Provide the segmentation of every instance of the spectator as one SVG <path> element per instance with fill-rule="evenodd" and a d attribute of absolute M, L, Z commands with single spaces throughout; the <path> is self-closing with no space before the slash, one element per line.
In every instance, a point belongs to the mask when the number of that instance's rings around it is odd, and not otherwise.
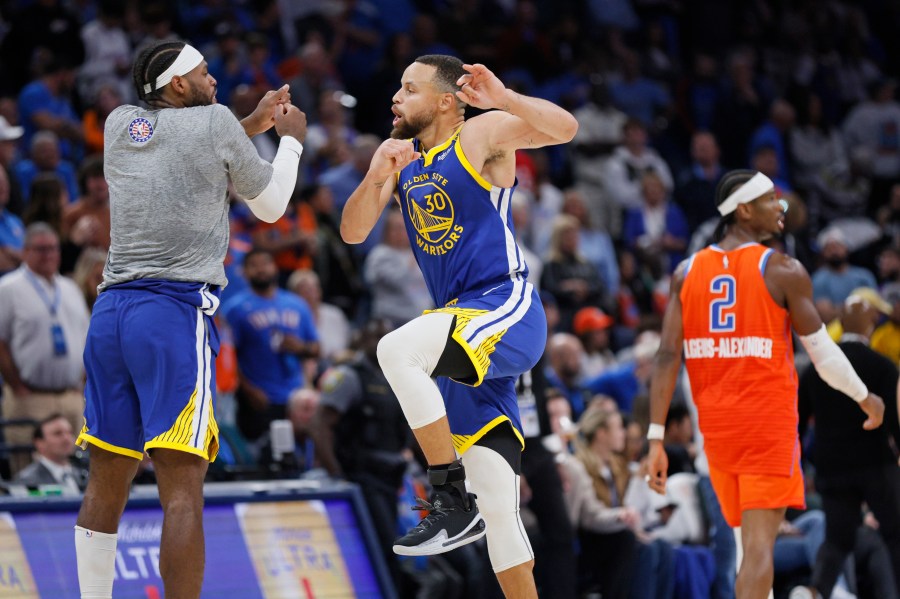
<path fill-rule="evenodd" d="M 780 163 L 778 159 L 778 153 L 774 147 L 766 145 L 762 145 L 755 148 L 751 156 L 750 164 L 752 169 L 762 173 L 768 177 L 774 182 L 776 193 L 783 194 L 791 192 L 792 188 L 788 180 L 783 177 L 780 170 Z"/>
<path fill-rule="evenodd" d="M 60 139 L 59 150 L 61 158 L 75 162 L 82 157 L 84 136 L 80 120 L 72 103 L 72 94 L 75 81 L 75 72 L 70 56 L 60 55 L 46 58 L 45 63 L 41 68 L 39 77 L 22 89 L 18 99 L 19 113 L 24 129 L 22 144 L 29 145 L 36 134 L 41 131 L 50 131 Z"/>
<path fill-rule="evenodd" d="M 41 131 L 33 136 L 30 148 L 30 159 L 24 159 L 15 164 L 14 172 L 18 182 L 21 187 L 26 205 L 30 200 L 30 189 L 35 178 L 40 174 L 50 173 L 58 176 L 63 183 L 67 193 L 66 204 L 78 197 L 78 188 L 76 172 L 75 168 L 71 162 L 61 159 L 59 139 L 52 131 Z"/>
<path fill-rule="evenodd" d="M 668 193 L 673 189 L 673 180 L 669 167 L 656 151 L 647 146 L 647 129 L 641 122 L 635 119 L 629 119 L 623 127 L 624 143 L 616 149 L 606 166 L 604 177 L 610 197 L 621 209 L 641 208 L 641 180 L 646 172 L 656 172 Z M 621 228 L 621 214 L 617 226 L 608 227 L 609 234 L 616 236 Z"/>
<path fill-rule="evenodd" d="M 92 247 L 81 252 L 74 266 L 72 277 L 82 292 L 89 311 L 91 311 L 99 293 L 98 287 L 102 281 L 103 270 L 108 256 L 108 250 Z"/>
<path fill-rule="evenodd" d="M 573 321 L 573 331 L 581 342 L 584 349 L 581 371 L 582 375 L 587 378 L 593 378 L 616 364 L 616 359 L 610 348 L 610 330 L 616 321 L 597 307 L 589 306 L 581 309 L 575 314 Z"/>
<path fill-rule="evenodd" d="M 894 283 L 900 283 L 900 247 L 892 244 L 883 248 L 879 254 L 877 260 L 877 278 L 881 286 L 883 291 Z"/>
<path fill-rule="evenodd" d="M 584 361 L 584 350 L 578 338 L 568 333 L 556 333 L 550 337 L 547 347 L 547 354 L 549 363 L 545 373 L 548 385 L 560 391 L 568 401 L 571 414 L 577 419 L 585 410 L 591 398 L 591 393 L 581 384 L 582 378 L 582 365 Z"/>
<path fill-rule="evenodd" d="M 288 279 L 286 287 L 290 291 L 306 301 L 312 314 L 316 329 L 319 333 L 320 341 L 320 356 L 327 361 L 334 360 L 348 349 L 350 341 L 350 327 L 347 319 L 342 310 L 336 306 L 322 301 L 322 291 L 319 276 L 312 270 L 296 270 Z"/>
<path fill-rule="evenodd" d="M 863 423 L 866 417 L 848 397 L 826 385 L 811 366 L 801 376 L 799 390 L 799 408 L 801 435 L 812 417 L 815 423 L 815 441 L 811 456 L 816 467 L 816 488 L 822 495 L 826 521 L 825 541 L 817 557 L 811 585 L 825 597 L 829 597 L 845 558 L 853 549 L 857 529 L 861 523 L 861 503 L 866 502 L 879 522 L 879 531 L 889 549 L 896 584 L 900 587 L 900 471 L 897 467 L 897 446 L 900 442 L 900 424 L 897 401 L 897 366 L 867 346 L 878 317 L 878 310 L 866 300 L 858 298 L 847 303 L 842 319 L 844 333 L 839 346 L 868 389 L 884 399 L 884 426 L 872 429 L 864 428 Z"/>
<path fill-rule="evenodd" d="M 372 318 L 388 320 L 398 327 L 421 315 L 423 311 L 433 306 L 424 278 L 419 270 L 407 236 L 402 214 L 397 210 L 389 210 L 382 240 L 370 253 L 364 265 L 364 276 L 372 297 Z"/>
<path fill-rule="evenodd" d="M 675 204 L 668 201 L 666 188 L 663 181 L 653 172 L 648 172 L 641 178 L 643 205 L 639 208 L 629 209 L 626 214 L 623 236 L 627 246 L 634 251 L 641 261 L 661 262 L 666 273 L 672 273 L 683 258 L 688 241 L 689 232 L 686 218 L 680 208 Z"/>
<path fill-rule="evenodd" d="M 897 83 L 894 79 L 881 79 L 870 86 L 871 92 L 869 100 L 857 105 L 847 116 L 843 124 L 843 133 L 848 153 L 859 147 L 865 147 L 873 157 L 872 174 L 874 178 L 873 192 L 870 200 L 870 207 L 877 206 L 871 200 L 876 200 L 879 204 L 892 184 L 900 178 L 900 105 L 895 98 Z"/>
<path fill-rule="evenodd" d="M 588 209 L 585 197 L 579 188 L 571 188 L 565 191 L 562 212 L 577 218 L 580 224 L 579 237 L 579 253 L 596 267 L 601 278 L 607 294 L 613 295 L 617 292 L 619 283 L 619 273 L 615 250 L 610 235 L 603 228 L 597 228 Z"/>
<path fill-rule="evenodd" d="M 76 448 L 72 426 L 68 419 L 60 413 L 53 413 L 40 420 L 34 429 L 32 438 L 37 458 L 17 474 L 13 482 L 30 487 L 37 487 L 41 485 L 59 485 L 63 495 L 80 495 L 86 486 L 86 471 L 80 467 L 75 467 L 73 460 Z"/>
<path fill-rule="evenodd" d="M 334 209 L 334 196 L 326 185 L 312 184 L 300 191 L 301 202 L 308 204 L 316 223 L 316 248 L 314 268 L 319 277 L 322 287 L 324 299 L 342 309 L 348 315 L 354 314 L 364 287 L 357 258 L 353 248 L 344 243 L 340 235 L 340 227 L 337 215 Z"/>
<path fill-rule="evenodd" d="M 542 273 L 541 288 L 551 293 L 556 299 L 560 310 L 561 324 L 564 329 L 569 330 L 575 312 L 586 305 L 606 306 L 608 302 L 606 290 L 595 266 L 587 261 L 578 249 L 580 244 L 580 222 L 571 215 L 561 214 L 554 222 L 550 251 Z"/>
<path fill-rule="evenodd" d="M 556 460 L 556 444 L 562 447 L 561 438 L 556 435 L 551 422 L 550 402 L 553 397 L 559 397 L 558 402 L 568 407 L 568 401 L 556 391 L 549 391 L 544 371 L 543 356 L 531 371 L 519 376 L 516 386 L 524 443 L 522 455 L 522 485 L 528 497 L 527 508 L 534 514 L 539 531 L 536 536 L 529 530 L 529 537 L 536 556 L 536 581 L 541 596 L 550 599 L 567 599 L 575 596 L 577 579 L 574 545 L 574 531 L 567 512 L 561 479 Z"/>
<path fill-rule="evenodd" d="M 697 449 L 693 442 L 693 425 L 690 411 L 687 406 L 681 403 L 672 404 L 667 414 L 665 426 L 664 446 L 669 461 L 668 476 L 682 472 L 695 473 L 694 461 L 697 456 Z"/>
<path fill-rule="evenodd" d="M 796 114 L 792 105 L 784 99 L 776 99 L 771 105 L 769 111 L 769 119 L 755 131 L 750 141 L 749 155 L 754 156 L 759 148 L 766 147 L 771 147 L 775 152 L 778 163 L 778 172 L 783 179 L 790 181 L 790 169 L 787 137 L 794 126 L 796 118 Z"/>
<path fill-rule="evenodd" d="M 611 397 L 616 403 L 622 413 L 631 414 L 634 402 L 638 396 L 645 395 L 649 392 L 649 380 L 652 368 L 653 359 L 659 347 L 660 337 L 656 331 L 645 331 L 637 337 L 631 353 L 633 357 L 624 360 L 617 366 L 602 373 L 593 379 L 584 381 L 583 386 L 593 394 L 601 394 Z"/>
<path fill-rule="evenodd" d="M 62 227 L 62 217 L 64 208 L 68 203 L 68 196 L 62 182 L 57 175 L 50 173 L 41 173 L 33 180 L 30 187 L 31 198 L 23 216 L 23 221 L 26 225 L 36 222 L 45 222 L 52 226 L 57 235 L 61 235 Z"/>
<path fill-rule="evenodd" d="M 321 402 L 315 416 L 313 429 L 322 465 L 332 476 L 345 478 L 366 488 L 365 499 L 373 520 L 381 550 L 395 581 L 399 583 L 399 564 L 391 549 L 397 528 L 397 496 L 407 465 L 405 453 L 411 442 L 410 432 L 399 403 L 379 366 L 376 350 L 378 342 L 393 326 L 384 320 L 371 320 L 361 334 L 358 351 L 352 359 L 328 371 L 323 377 Z"/>
<path fill-rule="evenodd" d="M 613 217 L 611 211 L 620 209 L 611 198 L 603 177 L 606 162 L 615 148 L 622 143 L 623 127 L 627 120 L 627 116 L 612 104 L 607 84 L 600 75 L 593 75 L 591 79 L 591 92 L 589 102 L 572 113 L 580 125 L 571 146 L 573 151 L 572 166 L 576 180 L 587 197 L 591 198 L 590 209 L 594 221 L 600 226 L 618 219 Z"/>
<path fill-rule="evenodd" d="M 756 72 L 756 60 L 752 49 L 742 48 L 734 52 L 729 61 L 728 79 L 724 82 L 716 110 L 716 121 L 713 130 L 722 147 L 723 163 L 730 165 L 744 164 L 747 158 L 748 143 L 754 131 L 763 119 L 773 94 L 769 82 Z"/>
<path fill-rule="evenodd" d="M 715 136 L 707 131 L 698 131 L 691 137 L 691 153 L 692 163 L 689 170 L 683 172 L 674 194 L 675 201 L 685 214 L 689 231 L 693 232 L 705 221 L 712 218 L 718 219 L 719 215 L 715 209 L 715 189 L 724 173 L 720 160 L 720 150 Z"/>
<path fill-rule="evenodd" d="M 525 238 L 530 227 L 531 212 L 528 194 L 517 194 L 512 195 L 510 208 L 515 236 L 515 240 L 522 253 L 524 261 L 528 268 L 528 282 L 532 283 L 536 290 L 540 291 L 540 280 L 543 270 L 543 261 L 532 250 Z"/>
<path fill-rule="evenodd" d="M 62 222 L 62 237 L 76 247 L 79 253 L 84 248 L 96 248 L 107 251 L 110 246 L 110 220 L 109 189 L 103 173 L 103 164 L 102 157 L 93 157 L 84 161 L 79 172 L 79 181 L 82 194 L 76 202 L 64 206 Z M 71 270 L 74 264 L 63 264 L 63 272 Z"/>
<path fill-rule="evenodd" d="M 536 151 L 530 153 L 535 167 L 534 196 L 531 205 L 530 230 L 527 235 L 529 247 L 543 260 L 547 259 L 553 227 L 553 222 L 560 213 L 564 202 L 564 195 L 561 189 L 551 182 L 549 158 L 546 151 Z M 521 192 L 517 190 L 514 198 L 519 196 Z M 605 222 L 602 218 L 598 223 Z"/>
<path fill-rule="evenodd" d="M 341 101 L 347 95 L 341 90 L 328 89 L 322 91 L 318 99 L 318 110 L 319 120 L 311 123 L 304 147 L 304 156 L 302 163 L 307 164 L 310 177 L 313 181 L 324 172 L 347 161 L 350 157 L 349 150 L 358 133 L 349 121 L 348 111 Z"/>
<path fill-rule="evenodd" d="M 10 125 L 8 120 L 0 115 L 0 168 L 5 172 L 9 189 L 9 209 L 20 216 L 23 205 L 22 189 L 14 172 L 13 166 L 17 160 L 17 147 L 18 141 L 23 135 L 24 128 Z"/>
<path fill-rule="evenodd" d="M 848 259 L 848 246 L 846 238 L 836 227 L 822 232 L 818 240 L 824 264 L 813 273 L 812 278 L 814 301 L 823 321 L 827 323 L 837 317 L 839 308 L 854 289 L 861 287 L 877 288 L 877 284 L 874 276 L 868 269 L 850 265 Z"/>
<path fill-rule="evenodd" d="M 342 89 L 340 77 L 328 52 L 319 39 L 309 38 L 297 52 L 298 56 L 297 74 L 293 78 L 289 78 L 292 100 L 307 116 L 309 123 L 320 122 L 318 110 L 319 99 L 326 90 Z M 393 78 L 392 85 L 396 82 L 398 78 Z"/>
<path fill-rule="evenodd" d="M 301 359 L 317 357 L 319 351 L 318 336 L 309 307 L 304 300 L 277 287 L 277 267 L 270 253 L 260 250 L 252 250 L 244 257 L 244 273 L 251 287 L 233 297 L 223 309 L 224 315 L 232 331 L 238 362 L 239 376 L 237 424 L 242 434 L 251 441 L 257 441 L 267 431 L 271 421 L 285 418 L 287 401 L 292 392 L 305 386 Z"/>
<path fill-rule="evenodd" d="M 797 124 L 791 129 L 788 137 L 791 163 L 795 182 L 801 189 L 808 189 L 816 176 L 826 169 L 839 172 L 847 170 L 847 160 L 842 137 L 839 131 L 831 126 L 823 114 L 822 101 L 816 93 L 809 93 L 801 101 L 798 112 Z"/>
<path fill-rule="evenodd" d="M 327 186 L 331 190 L 334 200 L 332 208 L 336 214 L 340 214 L 349 196 L 361 182 L 368 169 L 373 156 L 381 142 L 375 135 L 365 134 L 357 137 L 350 143 L 350 155 L 349 159 L 324 171 L 317 180 L 319 184 Z M 360 255 L 366 256 L 381 238 L 386 220 L 386 215 L 382 214 L 366 241 L 356 246 L 353 250 Z"/>
<path fill-rule="evenodd" d="M 5 170 L 0 167 L 0 276 L 18 267 L 21 262 L 25 231 L 22 221 L 19 217 L 9 211 L 8 207 L 10 199 L 10 184 Z"/>
<path fill-rule="evenodd" d="M 43 1 L 17 5 L 23 7 L 13 13 L 9 22 L 11 25 L 0 46 L 0 62 L 3 66 L 3 72 L 16 89 L 26 84 L 28 80 L 30 61 L 35 55 L 48 51 L 57 56 L 65 56 L 74 65 L 81 64 L 84 59 L 84 47 L 79 35 L 80 27 L 78 17 L 74 14 L 59 0 L 41 0 Z"/>
<path fill-rule="evenodd" d="M 80 291 L 74 282 L 58 274 L 60 259 L 59 237 L 47 223 L 33 223 L 26 229 L 23 254 L 23 266 L 0 279 L 0 370 L 3 378 L 2 412 L 5 418 L 28 418 L 39 420 L 57 411 L 67 418 L 73 429 L 82 425 L 84 369 L 82 359 L 89 318 L 87 307 Z M 24 444 L 30 440 L 28 432 L 11 428 L 6 431 L 6 441 L 12 444 Z M 25 464 L 14 457 L 11 466 L 13 471 L 19 471 Z"/>
<path fill-rule="evenodd" d="M 86 98 L 93 98 L 90 105 L 85 109 L 82 122 L 85 139 L 86 153 L 89 155 L 102 153 L 104 148 L 104 131 L 106 119 L 113 110 L 124 103 L 125 96 L 112 82 L 99 83 Z"/>
<path fill-rule="evenodd" d="M 616 411 L 590 409 L 579 421 L 579 437 L 576 443 L 575 461 L 565 460 L 566 472 L 573 481 L 572 488 L 579 491 L 569 502 L 570 515 L 579 529 L 580 546 L 579 572 L 599 586 L 604 597 L 630 596 L 642 599 L 662 599 L 670 596 L 673 582 L 674 564 L 671 547 L 663 541 L 645 541 L 639 511 L 625 505 L 626 492 L 632 479 L 627 462 L 620 455 L 625 448 L 625 433 L 621 415 Z"/>
<path fill-rule="evenodd" d="M 316 221 L 308 202 L 300 201 L 301 193 L 295 192 L 291 197 L 290 203 L 283 217 L 272 223 L 259 221 L 254 224 L 251 236 L 254 248 L 259 249 L 272 254 L 279 272 L 278 281 L 282 284 L 293 271 L 300 269 L 310 269 L 313 264 L 313 258 L 316 252 Z"/>
<path fill-rule="evenodd" d="M 85 50 L 85 61 L 79 72 L 79 92 L 82 98 L 94 97 L 98 90 L 98 83 L 109 82 L 114 93 L 120 100 L 120 105 L 126 99 L 131 102 L 133 95 L 131 72 L 132 59 L 130 42 L 123 28 L 127 5 L 117 0 L 99 0 L 97 17 L 84 25 L 81 29 L 81 36 Z"/>
<path fill-rule="evenodd" d="M 671 98 L 666 88 L 656 81 L 644 77 L 641 72 L 640 57 L 635 53 L 627 49 L 622 55 L 622 80 L 611 82 L 609 90 L 613 104 L 631 118 L 636 119 L 648 128 L 655 128 L 657 117 L 665 116 L 671 107 Z"/>
<path fill-rule="evenodd" d="M 872 157 L 866 148 L 859 147 L 851 151 L 846 163 L 837 162 L 824 168 L 811 179 L 805 195 L 809 209 L 810 233 L 814 235 L 831 222 L 841 218 L 854 218 L 865 217 L 868 199 L 871 193 L 872 185 L 870 175 L 872 164 Z"/>

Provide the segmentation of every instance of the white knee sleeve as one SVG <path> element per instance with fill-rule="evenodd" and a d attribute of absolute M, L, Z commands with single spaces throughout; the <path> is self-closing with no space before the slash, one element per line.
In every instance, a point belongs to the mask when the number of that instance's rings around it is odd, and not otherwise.
<path fill-rule="evenodd" d="M 447 414 L 443 399 L 436 384 L 431 376 L 445 348 L 454 315 L 443 313 L 430 313 L 417 318 L 383 337 L 378 345 L 377 352 L 379 364 L 399 401 L 407 421 L 412 429 L 420 428 L 436 421 Z"/>
<path fill-rule="evenodd" d="M 471 491 L 477 495 L 477 505 L 486 525 L 486 534 L 490 559 L 494 572 L 500 572 L 532 560 L 534 556 L 530 543 L 519 513 L 520 485 L 520 478 L 501 455 L 493 450 L 476 444 L 469 448 L 462 457 Z"/>

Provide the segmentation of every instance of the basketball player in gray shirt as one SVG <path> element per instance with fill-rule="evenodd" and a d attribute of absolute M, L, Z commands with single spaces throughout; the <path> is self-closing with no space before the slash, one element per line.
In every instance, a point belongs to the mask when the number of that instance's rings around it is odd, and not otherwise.
<path fill-rule="evenodd" d="M 223 266 L 229 238 L 227 186 L 229 179 L 257 217 L 271 223 L 282 216 L 294 189 L 307 117 L 291 104 L 287 86 L 267 93 L 254 113 L 240 122 L 227 108 L 216 103 L 216 83 L 199 51 L 182 42 L 162 42 L 146 48 L 137 58 L 132 69 L 136 92 L 149 107 L 120 106 L 106 118 L 104 165 L 110 192 L 112 241 L 83 356 L 87 373 L 85 423 L 77 442 L 91 449 L 90 476 L 74 534 L 82 599 L 111 598 L 115 568 L 117 531 L 132 481 L 145 450 L 153 459 L 164 516 L 159 561 L 166 597 L 199 598 L 203 579 L 205 548 L 202 525 L 203 479 L 218 450 L 218 430 L 214 414 L 214 360 L 218 350 L 218 337 L 213 319 L 220 289 L 227 283 Z M 282 141 L 272 165 L 261 159 L 249 138 L 274 126 Z"/>

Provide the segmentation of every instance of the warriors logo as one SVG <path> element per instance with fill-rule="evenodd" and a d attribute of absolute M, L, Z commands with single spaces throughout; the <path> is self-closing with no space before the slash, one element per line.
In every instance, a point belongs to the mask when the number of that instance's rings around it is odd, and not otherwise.
<path fill-rule="evenodd" d="M 415 177 L 403 186 L 406 198 L 408 216 L 417 233 L 416 245 L 424 252 L 431 255 L 443 255 L 453 248 L 459 239 L 462 227 L 454 224 L 455 211 L 452 200 L 439 183 L 447 180 L 437 175 L 431 178 L 426 174 Z"/>

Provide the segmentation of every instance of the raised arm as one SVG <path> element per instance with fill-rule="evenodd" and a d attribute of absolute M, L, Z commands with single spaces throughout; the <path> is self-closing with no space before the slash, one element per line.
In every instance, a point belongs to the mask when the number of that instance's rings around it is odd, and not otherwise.
<path fill-rule="evenodd" d="M 682 307 L 680 293 L 684 282 L 686 263 L 683 262 L 678 268 L 672 278 L 670 295 L 663 321 L 660 347 L 654 359 L 650 382 L 650 419 L 648 467 L 648 482 L 651 488 L 658 493 L 665 494 L 668 464 L 668 460 L 663 444 L 663 435 L 666 418 L 681 364 L 683 339 Z"/>
<path fill-rule="evenodd" d="M 393 175 L 422 155 L 414 150 L 413 145 L 410 141 L 388 139 L 381 144 L 374 154 L 368 171 L 363 180 L 350 196 L 344 207 L 340 227 L 341 236 L 346 243 L 358 244 L 365 241 L 385 207 L 396 190 L 396 177 Z"/>
<path fill-rule="evenodd" d="M 808 272 L 798 261 L 785 255 L 775 253 L 770 261 L 765 275 L 767 284 L 775 300 L 785 306 L 790 315 L 792 323 L 817 372 L 825 383 L 856 401 L 868 417 L 863 426 L 868 431 L 881 425 L 884 413 L 884 405 L 882 399 L 868 390 L 845 355 L 829 336 L 813 302 L 812 284 Z"/>
<path fill-rule="evenodd" d="M 456 97 L 471 106 L 486 110 L 496 109 L 501 112 L 488 113 L 477 118 L 487 117 L 490 121 L 486 131 L 487 155 L 499 152 L 505 153 L 525 148 L 533 148 L 569 142 L 574 138 L 579 125 L 572 114 L 549 101 L 522 95 L 506 88 L 499 78 L 482 64 L 466 65 L 462 67 L 468 72 L 456 82 L 461 86 Z"/>

